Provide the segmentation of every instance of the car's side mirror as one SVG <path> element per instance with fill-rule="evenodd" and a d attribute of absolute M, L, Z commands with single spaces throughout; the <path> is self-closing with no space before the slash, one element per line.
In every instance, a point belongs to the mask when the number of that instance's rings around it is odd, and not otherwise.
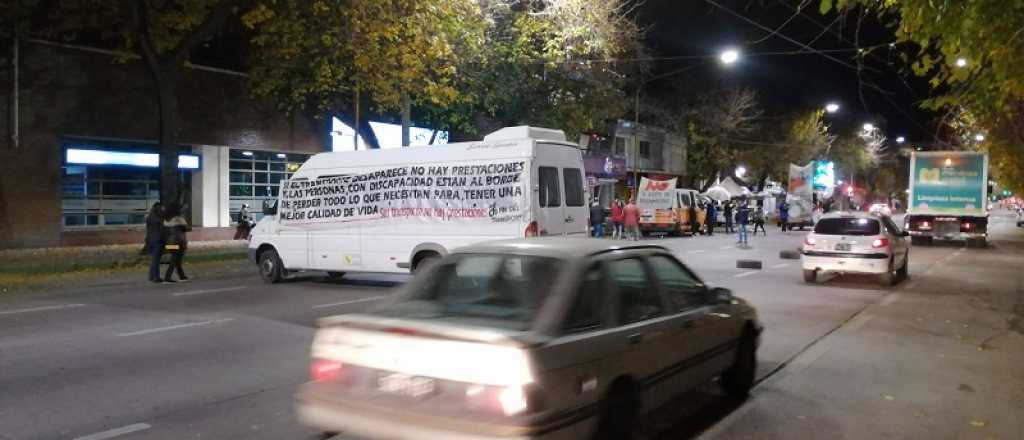
<path fill-rule="evenodd" d="M 277 200 L 264 200 L 262 204 L 262 213 L 266 216 L 275 216 L 277 213 Z"/>
<path fill-rule="evenodd" d="M 727 304 L 732 302 L 733 296 L 732 291 L 729 289 L 721 287 L 716 287 L 709 290 L 709 299 L 711 303 L 716 304 Z"/>

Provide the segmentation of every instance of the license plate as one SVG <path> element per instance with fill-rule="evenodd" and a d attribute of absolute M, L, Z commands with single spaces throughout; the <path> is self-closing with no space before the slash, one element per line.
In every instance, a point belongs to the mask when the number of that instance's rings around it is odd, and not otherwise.
<path fill-rule="evenodd" d="M 838 251 L 850 251 L 851 249 L 851 244 L 845 243 L 839 243 L 835 245 L 835 250 Z"/>
<path fill-rule="evenodd" d="M 410 397 L 419 397 L 431 394 L 436 390 L 436 381 L 430 378 L 414 376 L 398 373 L 386 374 L 379 377 L 377 383 L 378 390 L 384 393 L 400 395 Z"/>

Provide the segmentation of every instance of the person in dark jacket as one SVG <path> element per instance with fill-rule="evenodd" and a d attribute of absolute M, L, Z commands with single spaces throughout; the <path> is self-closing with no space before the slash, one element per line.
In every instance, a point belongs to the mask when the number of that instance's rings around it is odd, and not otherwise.
<path fill-rule="evenodd" d="M 706 232 L 707 236 L 712 236 L 713 234 L 714 227 L 717 222 L 717 209 L 713 201 L 707 205 L 706 210 L 705 222 Z"/>
<path fill-rule="evenodd" d="M 781 227 L 782 232 L 785 232 L 789 230 L 789 223 L 788 225 L 789 217 L 789 207 L 787 202 L 784 199 L 779 206 L 779 220 Z"/>
<path fill-rule="evenodd" d="M 750 211 L 748 205 L 745 203 L 741 203 L 738 207 L 735 214 L 736 226 L 736 231 L 738 235 L 738 244 L 745 247 L 747 244 L 747 227 L 749 223 L 750 215 Z"/>
<path fill-rule="evenodd" d="M 691 235 L 696 235 L 699 233 L 699 229 L 697 215 L 697 210 L 694 203 L 688 207 L 687 211 L 689 226 L 689 230 Z"/>
<path fill-rule="evenodd" d="M 606 220 L 604 208 L 597 200 L 594 200 L 590 208 L 590 219 L 592 236 L 596 238 L 604 238 L 604 225 Z"/>
<path fill-rule="evenodd" d="M 163 223 L 164 213 L 162 204 L 157 201 L 151 208 L 146 218 L 146 229 L 145 246 L 150 258 L 149 274 L 148 275 L 149 281 L 155 283 L 161 283 L 160 272 L 160 261 L 164 246 L 163 239 Z"/>
<path fill-rule="evenodd" d="M 172 278 L 173 273 L 176 271 L 181 282 L 189 281 L 189 279 L 185 274 L 182 266 L 184 255 L 187 249 L 187 238 L 186 233 L 190 228 L 187 222 L 181 214 L 177 205 L 170 205 L 167 211 L 166 219 L 162 224 L 166 228 L 167 238 L 164 246 L 171 257 L 170 263 L 165 273 L 164 282 L 175 282 Z"/>

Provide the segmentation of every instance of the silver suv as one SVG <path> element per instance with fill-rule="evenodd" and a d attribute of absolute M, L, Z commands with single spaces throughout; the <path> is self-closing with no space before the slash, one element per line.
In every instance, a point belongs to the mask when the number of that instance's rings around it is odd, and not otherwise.
<path fill-rule="evenodd" d="M 810 283 L 816 282 L 818 274 L 823 272 L 840 273 L 857 273 L 877 275 L 882 286 L 891 286 L 908 275 L 909 247 L 905 238 L 909 235 L 900 229 L 889 217 L 877 214 L 857 212 L 837 212 L 827 214 L 817 221 L 813 231 L 805 237 L 802 249 L 802 264 L 804 281 Z"/>
<path fill-rule="evenodd" d="M 298 394 L 298 414 L 303 422 L 327 432 L 344 432 L 359 438 L 402 439 L 630 439 L 643 410 L 653 409 L 685 391 L 718 376 L 726 393 L 743 398 L 755 382 L 756 352 L 762 327 L 753 308 L 724 289 L 711 289 L 663 247 L 566 238 L 531 238 L 483 244 L 461 249 L 419 274 L 384 305 L 367 313 L 329 317 L 321 322 L 312 347 L 312 380 Z"/>

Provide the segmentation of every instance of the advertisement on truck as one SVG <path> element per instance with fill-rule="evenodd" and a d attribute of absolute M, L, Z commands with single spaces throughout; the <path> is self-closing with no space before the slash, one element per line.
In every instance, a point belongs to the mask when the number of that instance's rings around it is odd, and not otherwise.
<path fill-rule="evenodd" d="M 983 152 L 948 151 L 944 152 L 915 152 L 911 155 L 910 168 L 909 204 L 905 224 L 914 244 L 923 245 L 929 244 L 935 239 L 966 240 L 968 244 L 980 247 L 985 246 L 987 235 L 988 205 L 988 154 Z"/>

